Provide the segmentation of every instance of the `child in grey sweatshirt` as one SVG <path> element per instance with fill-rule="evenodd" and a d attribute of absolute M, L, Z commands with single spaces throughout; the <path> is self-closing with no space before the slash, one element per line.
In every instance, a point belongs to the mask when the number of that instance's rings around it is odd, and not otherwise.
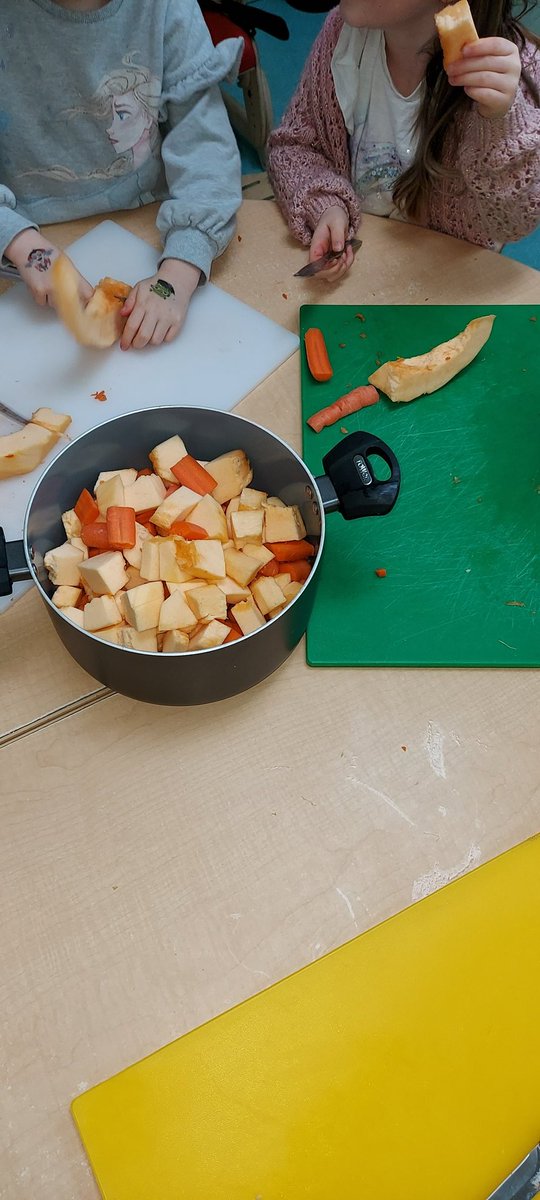
<path fill-rule="evenodd" d="M 0 23 L 0 255 L 15 265 L 39 304 L 54 303 L 49 270 L 59 251 L 40 231 L 40 225 L 132 208 L 159 200 L 157 226 L 163 242 L 163 256 L 155 277 L 137 283 L 122 310 L 128 317 L 121 343 L 123 349 L 172 340 L 181 328 L 194 288 L 208 277 L 213 259 L 225 249 L 233 233 L 241 193 L 240 156 L 219 89 L 220 82 L 235 73 L 242 50 L 242 39 L 229 39 L 214 48 L 196 0 L 12 0 L 1 0 Z M 83 301 L 92 295 L 92 287 L 81 276 L 80 289 Z"/>

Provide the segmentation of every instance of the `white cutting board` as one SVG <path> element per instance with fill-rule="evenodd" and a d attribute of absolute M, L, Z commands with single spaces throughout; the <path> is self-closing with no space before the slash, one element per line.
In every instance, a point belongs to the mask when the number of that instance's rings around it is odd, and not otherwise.
<path fill-rule="evenodd" d="M 201 287 L 193 297 L 182 332 L 172 344 L 122 353 L 118 346 L 105 351 L 80 348 L 50 310 L 37 307 L 22 284 L 17 284 L 0 298 L 0 399 L 27 418 L 42 404 L 73 417 L 68 432 L 70 439 L 121 413 L 144 407 L 183 405 L 230 410 L 298 348 L 298 337 L 211 283 Z M 69 254 L 80 271 L 93 285 L 106 274 L 132 284 L 155 273 L 158 252 L 114 222 L 107 220 L 69 246 Z M 44 468 L 66 444 L 62 439 L 41 466 L 29 475 L 0 483 L 0 523 L 9 541 L 21 537 L 25 510 L 33 488 Z M 0 433 L 12 432 L 15 427 L 0 414 Z M 17 599 L 31 584 L 15 584 L 12 600 Z M 104 390 L 108 401 L 98 402 L 91 393 Z M 11 601 L 0 599 L 0 613 Z"/>

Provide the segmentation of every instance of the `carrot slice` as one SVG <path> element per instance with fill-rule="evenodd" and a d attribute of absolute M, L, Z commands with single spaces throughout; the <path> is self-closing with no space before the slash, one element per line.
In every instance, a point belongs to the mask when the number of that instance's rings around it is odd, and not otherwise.
<path fill-rule="evenodd" d="M 291 582 L 304 582 L 310 574 L 312 565 L 311 563 L 304 559 L 304 560 L 284 562 L 280 564 L 280 572 L 285 573 L 289 573 L 291 577 Z"/>
<path fill-rule="evenodd" d="M 74 507 L 75 512 L 80 521 L 82 526 L 95 522 L 99 516 L 99 508 L 95 499 L 87 489 L 83 489 Z"/>
<path fill-rule="evenodd" d="M 320 410 L 307 419 L 307 424 L 317 433 L 326 427 L 365 407 L 375 404 L 379 399 L 379 395 L 375 387 L 370 384 L 356 388 L 339 398 L 331 405 Z"/>
<path fill-rule="evenodd" d="M 81 531 L 81 539 L 88 548 L 98 549 L 100 552 L 110 549 L 108 537 L 107 523 L 95 521 L 82 526 Z"/>
<path fill-rule="evenodd" d="M 287 541 L 279 543 L 266 543 L 267 549 L 273 553 L 276 560 L 280 563 L 305 559 L 315 555 L 315 549 L 309 541 L 305 540 L 299 540 L 297 541 Z"/>
<path fill-rule="evenodd" d="M 243 636 L 237 629 L 231 628 L 228 635 L 225 639 L 223 644 L 229 643 L 239 639 Z"/>
<path fill-rule="evenodd" d="M 172 523 L 169 533 L 178 535 L 182 537 L 186 540 L 200 540 L 208 538 L 208 533 L 206 529 L 194 523 L 180 519 Z"/>
<path fill-rule="evenodd" d="M 106 522 L 109 544 L 111 549 L 120 550 L 135 547 L 136 539 L 136 522 L 135 511 L 133 507 L 112 505 L 107 508 Z"/>
<path fill-rule="evenodd" d="M 314 327 L 305 331 L 304 338 L 304 342 L 307 361 L 310 372 L 314 379 L 320 382 L 325 382 L 332 378 L 333 370 L 328 355 L 326 345 L 322 331 L 318 328 Z"/>
<path fill-rule="evenodd" d="M 217 486 L 217 481 L 201 466 L 197 460 L 190 455 L 186 455 L 170 468 L 172 471 L 179 483 L 202 495 L 212 492 Z"/>
<path fill-rule="evenodd" d="M 152 522 L 148 521 L 149 522 L 142 522 L 143 526 L 151 536 L 157 536 L 157 528 Z"/>

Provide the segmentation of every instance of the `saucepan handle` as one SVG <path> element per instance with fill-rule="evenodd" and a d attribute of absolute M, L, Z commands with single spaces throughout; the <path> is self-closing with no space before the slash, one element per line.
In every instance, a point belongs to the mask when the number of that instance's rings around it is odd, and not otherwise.
<path fill-rule="evenodd" d="M 390 447 L 378 437 L 363 431 L 358 431 L 341 440 L 323 459 L 325 474 L 316 478 L 326 514 L 337 510 L 347 520 L 368 516 L 384 515 L 390 512 L 395 504 L 400 490 L 401 474 L 398 461 Z M 382 480 L 377 474 L 376 458 L 383 460 L 391 474 Z"/>
<path fill-rule="evenodd" d="M 0 596 L 7 596 L 12 594 L 13 584 L 19 582 L 31 579 L 32 575 L 26 561 L 24 550 L 24 544 L 22 540 L 7 542 L 2 528 L 0 526 Z"/>

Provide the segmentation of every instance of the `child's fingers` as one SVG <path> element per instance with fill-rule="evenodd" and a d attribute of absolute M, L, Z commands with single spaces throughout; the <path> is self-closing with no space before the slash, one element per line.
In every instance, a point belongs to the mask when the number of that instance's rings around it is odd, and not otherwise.
<path fill-rule="evenodd" d="M 467 59 L 479 56 L 491 55 L 502 56 L 513 56 L 514 49 L 516 48 L 513 43 L 506 39 L 498 37 L 487 37 L 474 42 L 468 43 L 461 49 L 462 57 Z"/>
<path fill-rule="evenodd" d="M 481 87 L 465 87 L 464 90 L 469 97 L 474 101 L 488 109 L 492 109 L 501 102 L 501 92 L 483 86 Z"/>
<path fill-rule="evenodd" d="M 455 84 L 467 90 L 469 88 L 479 88 L 488 89 L 500 92 L 504 90 L 504 77 L 493 72 L 485 71 L 471 71 L 460 78 Z"/>
<path fill-rule="evenodd" d="M 137 298 L 138 290 L 138 284 L 131 291 L 126 299 L 120 312 L 120 316 L 129 316 L 133 310 Z"/>
<path fill-rule="evenodd" d="M 83 303 L 87 304 L 93 295 L 95 290 L 89 282 L 82 276 L 80 276 L 79 290 Z"/>
<path fill-rule="evenodd" d="M 508 74 L 510 61 L 486 57 L 485 58 L 469 60 L 458 60 L 449 66 L 448 73 L 449 81 L 458 83 L 462 86 L 465 79 L 473 74 L 481 74 L 504 75 Z"/>
<path fill-rule="evenodd" d="M 132 344 L 133 340 L 137 333 L 143 320 L 145 314 L 145 310 L 143 305 L 139 302 L 134 309 L 126 322 L 120 341 L 120 348 L 126 351 Z"/>
<path fill-rule="evenodd" d="M 141 349 L 145 347 L 152 341 L 155 330 L 158 323 L 153 313 L 149 312 L 145 315 L 138 330 L 133 339 L 132 344 L 133 348 L 137 349 Z"/>

